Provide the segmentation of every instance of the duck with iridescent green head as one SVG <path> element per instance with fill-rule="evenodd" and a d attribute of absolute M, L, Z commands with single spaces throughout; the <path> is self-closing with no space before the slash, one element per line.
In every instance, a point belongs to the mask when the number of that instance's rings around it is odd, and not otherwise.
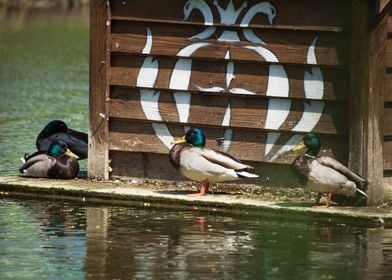
<path fill-rule="evenodd" d="M 254 173 L 254 168 L 241 162 L 228 154 L 211 149 L 205 147 L 205 135 L 199 128 L 192 128 L 182 137 L 173 142 L 174 145 L 169 152 L 169 158 L 172 165 L 185 177 L 201 183 L 198 193 L 192 194 L 195 196 L 202 196 L 207 195 L 210 183 L 218 182 L 233 181 L 242 178 L 256 178 L 259 176 Z"/>
<path fill-rule="evenodd" d="M 45 178 L 68 179 L 73 179 L 78 175 L 79 171 L 79 164 L 77 160 L 78 156 L 72 152 L 70 150 L 65 142 L 59 141 L 53 141 L 49 147 L 47 153 L 41 152 L 37 153 L 33 156 L 29 157 L 25 163 L 19 168 L 19 172 L 23 174 L 23 176 L 30 177 Z"/>
<path fill-rule="evenodd" d="M 44 152 L 48 151 L 49 147 L 53 141 L 60 141 L 65 142 L 70 150 L 77 155 L 78 155 L 79 159 L 83 159 L 87 158 L 88 144 L 88 136 L 86 133 L 75 130 L 69 128 L 64 121 L 60 120 L 52 120 L 44 127 L 37 137 L 36 142 L 36 147 L 39 152 Z"/>
<path fill-rule="evenodd" d="M 324 156 L 318 157 L 318 155 L 321 145 L 319 136 L 315 133 L 309 133 L 303 137 L 303 140 L 291 150 L 296 151 L 307 148 L 306 152 L 295 159 L 292 164 L 293 171 L 297 174 L 300 179 L 302 184 L 307 187 L 312 191 L 319 193 L 319 199 L 321 194 L 327 193 L 326 204 L 318 207 L 328 207 L 331 200 L 335 201 L 334 197 L 338 200 L 342 201 L 342 199 L 352 203 L 361 204 L 366 203 L 367 194 L 364 191 L 366 190 L 367 182 L 342 164 L 336 160 L 328 156 Z"/>

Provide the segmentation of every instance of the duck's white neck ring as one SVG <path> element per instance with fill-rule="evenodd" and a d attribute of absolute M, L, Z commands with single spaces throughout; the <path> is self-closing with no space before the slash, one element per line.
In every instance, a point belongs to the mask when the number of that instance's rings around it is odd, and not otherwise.
<path fill-rule="evenodd" d="M 311 155 L 305 153 L 305 156 L 310 158 L 315 159 L 316 157 L 315 156 L 311 156 Z"/>

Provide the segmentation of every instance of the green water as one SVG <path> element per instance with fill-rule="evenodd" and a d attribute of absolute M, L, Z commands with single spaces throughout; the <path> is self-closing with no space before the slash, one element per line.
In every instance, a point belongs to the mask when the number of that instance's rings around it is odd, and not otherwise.
<path fill-rule="evenodd" d="M 392 257 L 392 229 L 368 228 L 333 222 L 322 223 L 304 218 L 294 218 L 289 215 L 272 215 L 267 213 L 255 216 L 232 214 L 226 214 L 147 208 L 105 206 L 45 200 L 25 200 L 0 197 L 0 279 L 311 279 L 391 279 L 390 272 Z"/>
<path fill-rule="evenodd" d="M 0 19 L 0 156 L 0 175 L 15 175 L 21 163 L 19 159 L 25 153 L 35 152 L 35 140 L 40 130 L 52 119 L 62 119 L 72 128 L 87 132 L 88 118 L 88 50 L 89 46 L 88 31 L 88 13 L 76 15 L 62 14 L 37 15 L 33 14 L 26 15 L 21 19 L 17 16 Z M 85 169 L 86 163 L 82 161 L 81 168 Z"/>

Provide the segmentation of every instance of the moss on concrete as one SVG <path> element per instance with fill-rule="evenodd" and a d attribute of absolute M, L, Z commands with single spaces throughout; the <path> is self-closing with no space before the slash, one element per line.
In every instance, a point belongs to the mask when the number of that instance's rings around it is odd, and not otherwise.
<path fill-rule="evenodd" d="M 221 184 L 213 186 L 211 194 L 204 197 L 191 197 L 186 195 L 196 190 L 196 186 L 189 182 L 173 182 L 137 179 L 119 179 L 103 182 L 86 179 L 64 180 L 40 179 L 17 177 L 0 177 L 0 195 L 5 196 L 13 196 L 35 198 L 42 198 L 76 200 L 85 203 L 98 203 L 152 207 L 180 208 L 193 209 L 200 211 L 236 212 L 244 214 L 256 214 L 274 213 L 288 215 L 292 218 L 302 219 L 311 218 L 328 222 L 336 222 L 340 220 L 344 223 L 367 224 L 365 225 L 392 227 L 392 208 L 389 203 L 376 207 L 341 207 L 333 206 L 327 209 L 315 208 L 311 207 L 314 201 L 313 194 L 301 188 L 278 188 L 245 184 Z"/>

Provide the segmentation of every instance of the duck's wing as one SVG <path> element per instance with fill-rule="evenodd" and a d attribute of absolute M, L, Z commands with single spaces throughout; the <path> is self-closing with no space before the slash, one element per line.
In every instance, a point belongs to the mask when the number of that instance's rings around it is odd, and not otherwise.
<path fill-rule="evenodd" d="M 211 149 L 206 148 L 200 149 L 192 148 L 191 150 L 194 152 L 198 153 L 198 154 L 206 159 L 211 162 L 222 166 L 229 169 L 240 170 L 242 170 L 250 172 L 254 172 L 254 168 L 251 166 L 244 164 L 235 158 L 228 154 Z"/>
<path fill-rule="evenodd" d="M 88 148 L 88 139 L 87 134 L 73 130 L 69 130 L 67 133 L 63 132 L 56 133 L 46 138 L 37 138 L 37 147 L 39 151 L 48 151 L 49 147 L 53 141 L 61 141 L 65 142 L 71 151 L 79 156 L 80 159 L 84 159 L 87 158 Z"/>
<path fill-rule="evenodd" d="M 56 162 L 56 159 L 45 154 L 37 154 L 36 156 L 32 157 L 31 157 L 19 168 L 19 172 L 26 176 L 37 177 L 47 177 L 48 170 L 54 166 Z"/>
<path fill-rule="evenodd" d="M 323 157 L 317 158 L 317 161 L 321 164 L 325 166 L 327 166 L 339 172 L 348 178 L 349 180 L 360 183 L 364 183 L 367 181 L 349 169 L 338 161 L 330 157 L 326 156 L 321 156 Z"/>

